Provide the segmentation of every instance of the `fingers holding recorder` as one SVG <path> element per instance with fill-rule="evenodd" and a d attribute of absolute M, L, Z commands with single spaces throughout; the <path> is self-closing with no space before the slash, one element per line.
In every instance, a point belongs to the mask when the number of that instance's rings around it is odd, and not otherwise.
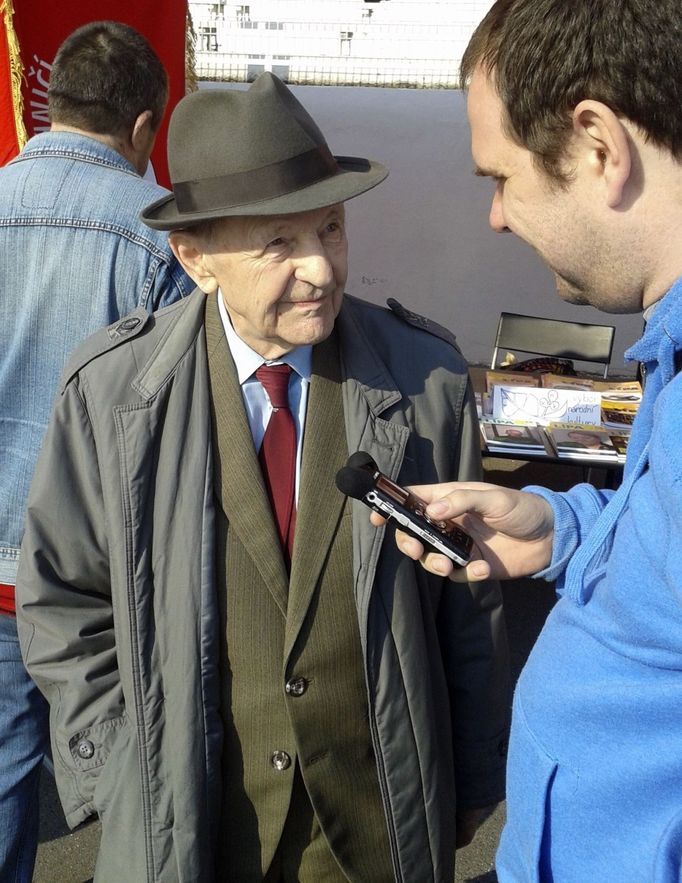
<path fill-rule="evenodd" d="M 410 487 L 412 493 L 427 503 L 426 513 L 432 521 L 454 521 L 472 537 L 474 545 L 469 563 L 459 568 L 443 554 L 426 550 L 420 541 L 400 530 L 396 530 L 396 543 L 402 552 L 415 560 L 420 560 L 425 569 L 435 574 L 449 577 L 455 581 L 473 582 L 491 578 L 502 579 L 519 577 L 535 573 L 547 566 L 551 559 L 553 532 L 553 512 L 548 503 L 540 496 L 480 482 L 452 483 Z M 382 517 L 373 512 L 370 519 L 375 526 L 383 523 Z"/>

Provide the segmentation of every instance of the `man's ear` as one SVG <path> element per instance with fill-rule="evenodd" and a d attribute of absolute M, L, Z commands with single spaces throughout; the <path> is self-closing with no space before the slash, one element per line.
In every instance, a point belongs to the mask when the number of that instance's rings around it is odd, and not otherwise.
<path fill-rule="evenodd" d="M 146 150 L 151 139 L 153 144 L 156 133 L 152 128 L 151 122 L 152 118 L 152 110 L 146 110 L 138 115 L 134 123 L 130 137 L 131 143 L 135 151 Z"/>
<path fill-rule="evenodd" d="M 580 102 L 573 111 L 573 126 L 578 152 L 587 158 L 588 165 L 604 185 L 607 203 L 610 208 L 615 208 L 620 205 L 632 170 L 632 146 L 628 132 L 619 118 L 607 105 L 591 99 L 587 99 Z"/>
<path fill-rule="evenodd" d="M 218 281 L 208 265 L 207 257 L 198 238 L 189 231 L 172 231 L 169 235 L 169 243 L 174 254 L 186 272 L 193 280 L 201 290 L 208 295 L 218 290 Z"/>

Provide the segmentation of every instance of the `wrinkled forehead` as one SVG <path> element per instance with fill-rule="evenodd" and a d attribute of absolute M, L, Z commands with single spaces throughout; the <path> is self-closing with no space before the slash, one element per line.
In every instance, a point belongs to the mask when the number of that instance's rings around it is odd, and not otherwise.
<path fill-rule="evenodd" d="M 258 216 L 226 217 L 216 222 L 217 230 L 226 236 L 230 237 L 249 238 L 273 235 L 280 235 L 284 233 L 294 234 L 303 231 L 317 229 L 333 220 L 345 220 L 345 203 L 338 203 L 333 205 L 310 211 L 288 214 Z"/>
<path fill-rule="evenodd" d="M 204 252 L 213 254 L 240 251 L 256 248 L 273 239 L 280 237 L 291 238 L 319 231 L 326 225 L 333 222 L 339 222 L 345 225 L 345 203 L 339 203 L 310 211 L 289 214 L 254 216 L 229 216 L 205 222 L 187 231 Z"/>

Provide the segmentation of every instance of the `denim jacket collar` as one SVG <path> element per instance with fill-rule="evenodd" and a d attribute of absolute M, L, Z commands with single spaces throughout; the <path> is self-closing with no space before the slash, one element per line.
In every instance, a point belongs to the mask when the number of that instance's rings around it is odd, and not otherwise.
<path fill-rule="evenodd" d="M 19 155 L 11 161 L 15 163 L 38 156 L 42 157 L 53 156 L 63 158 L 80 160 L 118 169 L 139 177 L 138 173 L 131 163 L 117 151 L 111 147 L 94 138 L 74 132 L 60 131 L 48 131 L 32 137 L 27 143 Z"/>

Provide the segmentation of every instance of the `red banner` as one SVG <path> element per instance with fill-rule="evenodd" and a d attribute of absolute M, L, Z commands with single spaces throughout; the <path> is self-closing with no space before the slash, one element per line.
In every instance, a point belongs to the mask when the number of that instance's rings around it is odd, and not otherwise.
<path fill-rule="evenodd" d="M 14 0 L 14 24 L 19 40 L 24 70 L 24 119 L 29 137 L 49 128 L 47 105 L 47 89 L 52 61 L 61 42 L 76 28 L 91 21 L 113 19 L 134 27 L 146 37 L 164 64 L 169 76 L 169 104 L 157 138 L 152 160 L 157 179 L 164 186 L 169 186 L 166 152 L 167 127 L 170 111 L 185 94 L 185 36 L 187 0 L 118 0 L 115 4 L 108 0 L 71 0 L 61 3 L 50 0 Z"/>
<path fill-rule="evenodd" d="M 10 0 L 3 0 L 0 5 L 0 167 L 10 161 L 20 150 L 27 138 L 21 115 L 21 96 L 20 92 L 21 72 L 21 62 L 17 40 L 13 25 L 13 9 Z"/>

